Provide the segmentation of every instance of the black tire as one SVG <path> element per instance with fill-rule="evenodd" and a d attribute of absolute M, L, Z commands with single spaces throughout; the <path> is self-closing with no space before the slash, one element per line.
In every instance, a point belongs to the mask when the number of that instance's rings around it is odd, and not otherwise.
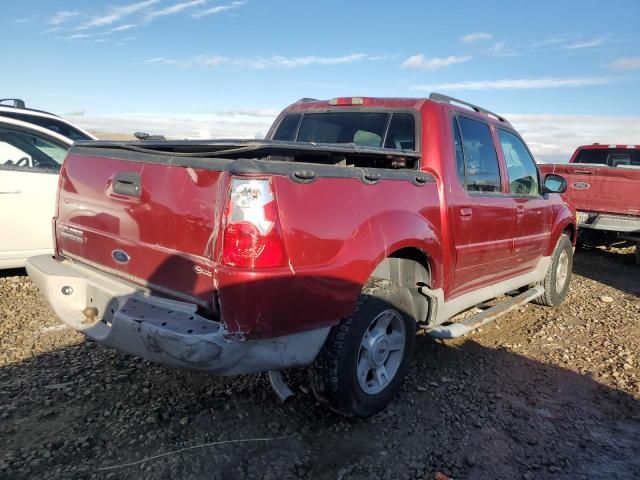
<path fill-rule="evenodd" d="M 562 234 L 551 256 L 551 263 L 544 280 L 541 284 L 544 288 L 544 294 L 533 301 L 535 303 L 546 306 L 556 306 L 561 304 L 565 298 L 569 290 L 572 272 L 573 260 L 573 247 L 569 238 L 566 234 Z M 566 280 L 561 289 L 557 289 L 558 265 L 563 255 L 566 255 L 568 263 L 568 268 Z"/>
<path fill-rule="evenodd" d="M 311 383 L 316 397 L 327 404 L 334 411 L 347 417 L 368 417 L 385 408 L 398 391 L 408 370 L 416 334 L 416 323 L 414 319 L 411 297 L 408 291 L 385 280 L 373 280 L 366 284 L 351 315 L 332 328 L 328 337 L 318 356 L 309 369 Z M 399 313 L 404 325 L 405 341 L 399 366 L 387 385 L 378 394 L 367 393 L 361 386 L 357 377 L 357 368 L 361 343 L 373 320 L 390 309 Z"/>

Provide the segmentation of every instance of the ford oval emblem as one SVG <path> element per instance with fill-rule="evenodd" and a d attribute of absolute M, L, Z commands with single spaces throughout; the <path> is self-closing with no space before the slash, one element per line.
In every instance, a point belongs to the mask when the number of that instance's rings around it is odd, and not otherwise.
<path fill-rule="evenodd" d="M 588 189 L 592 186 L 589 183 L 585 182 L 576 182 L 572 184 L 573 188 L 582 190 L 584 189 Z"/>
<path fill-rule="evenodd" d="M 115 250 L 112 252 L 112 256 L 115 261 L 119 263 L 124 264 L 128 263 L 130 259 L 129 255 L 125 252 L 121 250 Z"/>

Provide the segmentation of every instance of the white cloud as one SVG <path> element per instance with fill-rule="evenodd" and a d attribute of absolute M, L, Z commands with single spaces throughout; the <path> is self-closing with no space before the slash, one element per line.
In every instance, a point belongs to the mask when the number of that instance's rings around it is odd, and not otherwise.
<path fill-rule="evenodd" d="M 563 44 L 569 40 L 569 36 L 566 34 L 558 34 L 560 35 L 555 35 L 535 42 L 530 45 L 533 48 L 537 48 L 555 45 Z"/>
<path fill-rule="evenodd" d="M 89 21 L 77 28 L 79 29 L 85 29 L 94 27 L 98 27 L 110 25 L 125 17 L 141 11 L 159 2 L 159 0 L 146 0 L 112 8 L 106 13 L 92 17 Z"/>
<path fill-rule="evenodd" d="M 421 53 L 410 57 L 401 64 L 403 68 L 419 69 L 432 71 L 451 66 L 452 65 L 466 62 L 470 60 L 471 56 L 450 56 L 441 58 L 437 57 L 427 59 Z"/>
<path fill-rule="evenodd" d="M 129 30 L 134 28 L 138 25 L 134 24 L 126 24 L 116 27 L 115 27 L 109 30 L 109 32 L 117 32 Z"/>
<path fill-rule="evenodd" d="M 258 70 L 270 68 L 292 68 L 319 65 L 324 66 L 354 63 L 358 61 L 367 60 L 372 61 L 387 58 L 382 56 L 372 57 L 362 53 L 348 54 L 350 55 L 328 57 L 314 56 L 306 56 L 288 57 L 276 55 L 267 57 L 244 57 L 232 58 L 216 55 L 201 55 L 185 60 L 179 60 L 162 57 L 157 57 L 148 59 L 144 62 L 154 64 L 171 64 L 178 65 L 184 68 L 197 66 L 212 67 L 227 65 L 235 67 L 253 69 Z"/>
<path fill-rule="evenodd" d="M 79 33 L 78 34 L 74 34 L 66 37 L 64 37 L 64 39 L 69 40 L 79 39 L 88 38 L 92 36 L 91 34 Z"/>
<path fill-rule="evenodd" d="M 567 162 L 577 146 L 597 142 L 604 144 L 635 144 L 640 136 L 640 116 L 626 116 L 566 115 L 544 114 L 505 114 L 505 116 L 522 135 L 534 154 L 537 160 L 545 162 Z"/>
<path fill-rule="evenodd" d="M 330 57 L 308 56 L 288 57 L 280 56 L 245 58 L 236 59 L 231 62 L 235 65 L 254 69 L 277 68 L 290 68 L 314 65 L 331 65 L 346 64 L 356 62 L 364 59 L 368 56 L 362 53 L 355 53 L 349 55 Z"/>
<path fill-rule="evenodd" d="M 493 39 L 493 35 L 489 33 L 483 32 L 474 32 L 463 36 L 460 40 L 464 43 L 472 43 L 482 41 L 488 41 Z"/>
<path fill-rule="evenodd" d="M 30 23 L 32 19 L 28 18 L 20 18 L 12 21 L 10 22 L 13 24 L 23 24 Z"/>
<path fill-rule="evenodd" d="M 490 55 L 502 57 L 515 56 L 516 54 L 511 45 L 509 45 L 505 42 L 496 42 L 487 48 L 483 50 L 483 53 Z"/>
<path fill-rule="evenodd" d="M 160 10 L 155 11 L 151 12 L 147 15 L 147 18 L 150 19 L 160 16 L 164 16 L 171 15 L 178 13 L 186 9 L 205 4 L 207 0 L 192 0 L 189 1 L 178 3 Z"/>
<path fill-rule="evenodd" d="M 572 43 L 564 46 L 561 48 L 568 49 L 577 49 L 590 48 L 602 45 L 606 42 L 606 38 L 597 38 L 591 40 L 579 42 Z"/>
<path fill-rule="evenodd" d="M 640 70 L 640 57 L 623 57 L 613 61 L 607 65 L 610 69 L 621 71 L 625 71 Z"/>
<path fill-rule="evenodd" d="M 71 19 L 80 15 L 80 12 L 76 11 L 57 11 L 53 16 L 48 22 L 49 24 L 54 25 L 59 25 L 66 22 Z"/>
<path fill-rule="evenodd" d="M 145 63 L 154 64 L 175 64 L 179 63 L 177 61 L 172 59 L 168 59 L 164 57 L 153 57 L 155 58 L 150 58 L 145 61 Z"/>
<path fill-rule="evenodd" d="M 192 16 L 196 18 L 200 18 L 206 16 L 218 14 L 227 11 L 236 9 L 242 6 L 247 2 L 244 1 L 234 1 L 231 3 L 226 5 L 222 5 L 214 7 L 197 12 L 193 13 Z"/>
<path fill-rule="evenodd" d="M 418 85 L 413 87 L 414 90 L 495 90 L 528 89 L 561 88 L 574 88 L 588 86 L 602 85 L 614 82 L 614 79 L 610 77 L 544 77 L 540 78 L 508 79 L 492 80 L 470 81 L 455 82 L 429 85 Z"/>

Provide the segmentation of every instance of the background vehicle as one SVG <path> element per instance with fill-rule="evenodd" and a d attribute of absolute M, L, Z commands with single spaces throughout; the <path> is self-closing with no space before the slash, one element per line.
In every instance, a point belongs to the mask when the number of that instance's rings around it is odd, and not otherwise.
<path fill-rule="evenodd" d="M 291 366 L 309 365 L 314 392 L 335 410 L 347 415 L 370 415 L 383 408 L 399 388 L 408 367 L 417 327 L 440 339 L 458 336 L 532 299 L 547 305 L 559 305 L 569 289 L 576 215 L 556 192 L 564 191 L 564 179 L 551 174 L 543 185 L 534 161 L 523 141 L 505 119 L 474 105 L 433 93 L 430 99 L 339 98 L 327 101 L 306 100 L 293 104 L 279 116 L 265 141 L 92 142 L 74 146 L 63 165 L 55 224 L 56 255 L 30 258 L 26 269 L 63 321 L 99 342 L 169 366 L 230 374 L 270 371 L 273 386 L 283 397 L 288 393 L 276 371 Z M 452 316 L 479 303 L 521 289 L 496 306 L 460 323 L 449 323 Z"/>
<path fill-rule="evenodd" d="M 608 145 L 593 144 L 578 147 L 568 164 L 540 165 L 541 173 L 556 173 L 565 177 L 569 185 L 565 195 L 577 209 L 577 219 L 579 227 L 579 241 L 590 244 L 609 246 L 617 242 L 626 241 L 640 242 L 640 145 Z"/>
<path fill-rule="evenodd" d="M 0 99 L 0 117 L 9 118 L 25 122 L 47 129 L 65 137 L 73 141 L 82 140 L 96 140 L 97 138 L 92 134 L 52 113 L 26 107 L 24 100 L 18 99 Z"/>
<path fill-rule="evenodd" d="M 87 140 L 95 137 L 52 114 L 25 108 L 22 100 L 14 100 L 12 106 L 0 104 L 0 223 L 2 230 L 0 237 L 0 269 L 24 266 L 27 257 L 53 251 L 51 224 L 55 209 L 55 198 L 60 167 L 68 150 L 75 139 Z"/>

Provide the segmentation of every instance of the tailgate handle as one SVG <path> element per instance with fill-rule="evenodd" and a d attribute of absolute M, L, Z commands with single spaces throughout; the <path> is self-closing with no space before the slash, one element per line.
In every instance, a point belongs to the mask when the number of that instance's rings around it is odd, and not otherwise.
<path fill-rule="evenodd" d="M 594 173 L 590 170 L 573 169 L 569 169 L 567 170 L 571 173 L 580 174 L 587 174 L 589 175 Z"/>
<path fill-rule="evenodd" d="M 460 209 L 460 217 L 463 219 L 467 219 L 472 217 L 473 212 L 472 208 L 468 207 L 463 207 L 461 208 Z"/>
<path fill-rule="evenodd" d="M 128 196 L 141 197 L 140 176 L 139 172 L 120 172 L 113 178 L 112 187 L 114 193 Z"/>

